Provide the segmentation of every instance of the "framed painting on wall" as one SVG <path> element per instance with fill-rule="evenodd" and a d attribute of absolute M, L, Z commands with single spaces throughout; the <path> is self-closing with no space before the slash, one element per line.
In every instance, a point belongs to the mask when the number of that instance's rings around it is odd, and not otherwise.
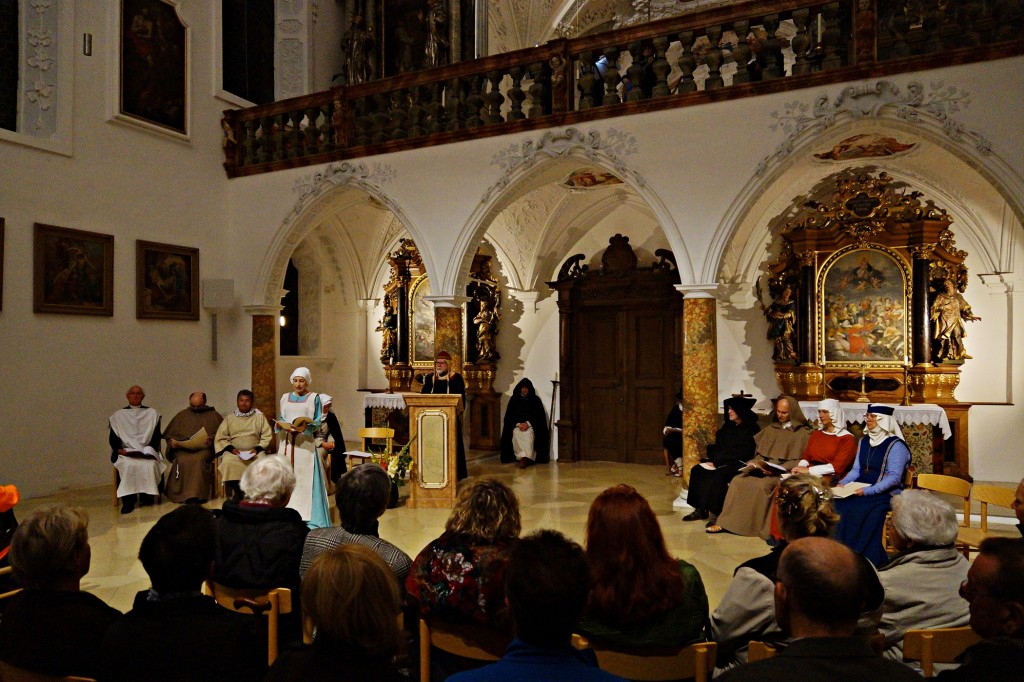
<path fill-rule="evenodd" d="M 828 365 L 907 364 L 910 335 L 909 304 L 911 294 L 910 268 L 900 255 L 884 247 L 869 244 L 862 247 L 851 247 L 836 252 L 823 265 L 819 279 L 819 298 L 821 302 L 819 338 L 819 355 Z"/>
<path fill-rule="evenodd" d="M 33 312 L 113 316 L 113 298 L 114 236 L 36 223 L 34 231 Z"/>
<path fill-rule="evenodd" d="M 410 338 L 410 361 L 413 366 L 424 368 L 432 368 L 434 360 L 435 324 L 434 305 L 426 299 L 430 294 L 429 280 L 427 275 L 422 275 L 414 280 L 410 288 L 410 300 L 409 313 L 411 318 L 409 327 L 411 331 Z"/>
<path fill-rule="evenodd" d="M 196 320 L 200 319 L 199 302 L 199 249 L 137 240 L 136 245 L 136 319 L 157 319 Z"/>
<path fill-rule="evenodd" d="M 187 28 L 178 16 L 176 7 L 163 0 L 121 0 L 119 20 L 120 40 L 119 100 L 117 113 L 122 117 L 182 136 L 188 136 L 188 68 L 187 59 L 188 37 Z"/>

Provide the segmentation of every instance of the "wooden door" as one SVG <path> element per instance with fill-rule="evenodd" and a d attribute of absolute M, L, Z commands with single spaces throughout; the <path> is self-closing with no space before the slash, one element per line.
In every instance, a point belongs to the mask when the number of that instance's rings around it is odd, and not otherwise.
<path fill-rule="evenodd" d="M 670 408 L 678 379 L 671 370 L 677 310 L 665 307 L 637 309 L 629 304 L 582 310 L 579 314 L 579 328 L 577 365 L 579 373 L 579 428 L 582 459 L 653 464 L 662 462 L 662 428 L 664 416 Z"/>

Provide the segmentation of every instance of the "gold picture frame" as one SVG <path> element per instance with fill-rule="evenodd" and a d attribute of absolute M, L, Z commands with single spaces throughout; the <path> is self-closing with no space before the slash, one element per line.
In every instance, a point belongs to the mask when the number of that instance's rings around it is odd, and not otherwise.
<path fill-rule="evenodd" d="M 903 367 L 909 363 L 912 335 L 911 317 L 912 285 L 911 270 L 905 258 L 896 251 L 878 244 L 864 243 L 840 249 L 829 256 L 818 272 L 817 287 L 818 295 L 817 356 L 823 366 L 839 368 L 888 367 Z"/>
<path fill-rule="evenodd" d="M 416 369 L 432 369 L 434 364 L 435 346 L 435 316 L 433 303 L 426 299 L 430 296 L 429 276 L 424 274 L 412 279 L 409 290 L 409 362 Z"/>

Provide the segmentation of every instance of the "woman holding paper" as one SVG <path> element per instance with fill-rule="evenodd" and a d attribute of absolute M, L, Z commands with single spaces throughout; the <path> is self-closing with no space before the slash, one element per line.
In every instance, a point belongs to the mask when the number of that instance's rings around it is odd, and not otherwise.
<path fill-rule="evenodd" d="M 319 429 L 323 414 L 320 395 L 308 390 L 311 379 L 309 369 L 300 367 L 292 372 L 291 380 L 293 391 L 282 395 L 277 425 L 281 440 L 279 454 L 293 467 L 297 483 L 288 506 L 296 510 L 311 529 L 330 527 L 330 523 L 324 470 L 316 450 L 315 436 Z"/>
<path fill-rule="evenodd" d="M 892 406 L 869 404 L 865 418 L 866 429 L 853 468 L 840 482 L 837 496 L 844 494 L 842 486 L 859 487 L 843 499 L 838 499 L 835 506 L 841 518 L 834 537 L 878 566 L 888 562 L 888 557 L 881 542 L 886 513 L 891 509 L 891 498 L 900 492 L 904 474 L 911 458 L 910 453 L 898 424 L 893 416 L 895 410 Z"/>

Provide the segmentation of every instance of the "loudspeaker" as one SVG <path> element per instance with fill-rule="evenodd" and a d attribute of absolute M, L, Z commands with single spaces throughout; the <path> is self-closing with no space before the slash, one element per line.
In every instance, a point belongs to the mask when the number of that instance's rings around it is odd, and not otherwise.
<path fill-rule="evenodd" d="M 202 282 L 202 307 L 210 309 L 229 309 L 233 307 L 234 301 L 233 280 L 229 279 L 204 279 Z"/>

